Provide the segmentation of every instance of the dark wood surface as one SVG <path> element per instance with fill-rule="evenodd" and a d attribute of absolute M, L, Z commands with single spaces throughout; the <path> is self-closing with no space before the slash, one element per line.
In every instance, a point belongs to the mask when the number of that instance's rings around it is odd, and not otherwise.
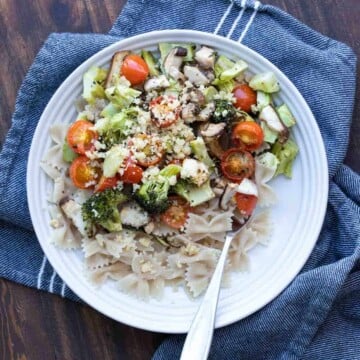
<path fill-rule="evenodd" d="M 51 294 L 41 292 L 4 280 L 0 279 L 0 360 L 17 359 L 62 359 L 129 359 L 133 360 L 150 359 L 154 351 L 165 335 L 143 331 L 120 324 L 106 317 L 87 306 L 74 303 Z M 33 0 L 0 0 L 0 144 L 2 144 L 10 125 L 17 92 L 27 70 L 44 40 L 52 32 L 107 32 L 125 3 L 125 0 Z M 278 6 L 318 31 L 350 45 L 360 58 L 360 29 L 358 22 L 360 15 L 360 0 L 265 0 L 262 2 Z M 359 173 L 360 170 L 360 91 L 358 87 L 356 98 L 349 150 L 344 161 Z"/>

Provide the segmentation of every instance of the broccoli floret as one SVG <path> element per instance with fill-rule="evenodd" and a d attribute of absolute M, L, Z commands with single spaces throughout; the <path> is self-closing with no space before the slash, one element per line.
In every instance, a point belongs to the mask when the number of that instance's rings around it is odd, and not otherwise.
<path fill-rule="evenodd" d="M 215 110 L 212 116 L 212 117 L 211 121 L 215 123 L 225 122 L 227 123 L 231 122 L 234 118 L 236 114 L 236 110 L 234 106 L 229 102 L 226 100 L 216 100 L 215 103 Z"/>
<path fill-rule="evenodd" d="M 143 184 L 140 188 L 134 195 L 135 199 L 141 207 L 151 214 L 158 214 L 164 212 L 170 205 L 168 198 L 168 194 L 170 186 L 168 179 L 157 179 L 151 180 Z"/>
<path fill-rule="evenodd" d="M 99 225 L 111 232 L 120 231 L 122 228 L 118 206 L 119 205 L 127 200 L 127 196 L 123 194 L 120 190 L 111 188 L 98 193 L 93 194 L 87 201 L 83 203 L 82 208 L 82 215 L 83 219 L 87 224 L 87 228 L 91 227 L 94 225 Z"/>

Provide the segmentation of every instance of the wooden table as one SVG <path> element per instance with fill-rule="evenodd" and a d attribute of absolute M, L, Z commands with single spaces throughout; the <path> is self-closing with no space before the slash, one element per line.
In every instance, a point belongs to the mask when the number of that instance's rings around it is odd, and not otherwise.
<path fill-rule="evenodd" d="M 165 335 L 143 331 L 120 324 L 106 317 L 87 306 L 78 304 L 47 293 L 42 292 L 0 279 L 0 359 L 36 359 L 72 359 L 129 359 L 134 360 L 149 359 Z M 0 0 L 0 144 L 2 144 L 10 125 L 17 92 L 26 72 L 43 42 L 51 32 L 107 32 L 124 5 L 125 0 L 76 0 L 38 0 L 34 1 L 18 0 Z M 278 6 L 296 17 L 313 28 L 329 36 L 349 44 L 360 58 L 360 29 L 358 22 L 360 11 L 360 0 L 351 0 L 266 0 L 262 2 Z M 358 87 L 349 147 L 345 162 L 355 170 L 360 172 L 360 91 Z"/>

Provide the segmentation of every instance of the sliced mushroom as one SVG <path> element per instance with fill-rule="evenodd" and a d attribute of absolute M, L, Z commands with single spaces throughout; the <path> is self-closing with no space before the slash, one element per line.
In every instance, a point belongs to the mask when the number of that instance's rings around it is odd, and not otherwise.
<path fill-rule="evenodd" d="M 193 102 L 201 106 L 205 104 L 205 97 L 203 93 L 198 89 L 195 88 L 195 89 L 190 92 L 189 95 L 191 102 Z"/>
<path fill-rule="evenodd" d="M 218 124 L 211 123 L 207 124 L 206 128 L 200 131 L 201 135 L 205 137 L 211 137 L 220 136 L 222 132 L 225 128 L 226 127 L 226 123 L 222 122 L 223 123 L 216 123 Z"/>
<path fill-rule="evenodd" d="M 219 207 L 223 210 L 228 210 L 231 201 L 237 191 L 238 184 L 236 183 L 228 183 L 225 188 L 220 198 L 219 203 Z"/>
<path fill-rule="evenodd" d="M 82 217 L 81 210 L 81 205 L 76 202 L 72 199 L 71 199 L 67 197 L 60 200 L 59 204 L 64 213 L 68 219 L 69 219 L 82 235 L 86 236 L 86 227 Z"/>
<path fill-rule="evenodd" d="M 259 115 L 260 120 L 265 122 L 270 129 L 278 133 L 279 137 L 279 141 L 282 143 L 286 142 L 289 136 L 289 131 L 288 129 L 282 122 L 276 111 L 272 105 L 266 105 L 261 111 Z"/>
<path fill-rule="evenodd" d="M 110 67 L 105 83 L 105 88 L 110 88 L 113 84 L 113 78 L 116 73 L 116 75 L 120 74 L 121 67 L 123 63 L 124 58 L 131 53 L 128 51 L 119 51 L 114 54 L 112 58 Z"/>
<path fill-rule="evenodd" d="M 161 75 L 157 77 L 153 77 L 147 80 L 144 85 L 144 90 L 147 92 L 149 92 L 156 89 L 162 89 L 166 88 L 170 86 L 170 84 L 168 80 L 165 75 Z"/>
<path fill-rule="evenodd" d="M 197 119 L 197 114 L 198 114 L 200 110 L 198 105 L 194 103 L 190 102 L 182 107 L 181 116 L 181 117 L 185 122 L 186 123 L 191 123 L 196 121 Z"/>
<path fill-rule="evenodd" d="M 201 85 L 206 85 L 210 83 L 210 81 L 206 75 L 199 68 L 195 66 L 185 65 L 184 68 L 184 74 L 187 79 L 193 84 L 198 86 Z"/>
<path fill-rule="evenodd" d="M 198 120 L 201 121 L 205 121 L 209 120 L 213 113 L 214 113 L 215 109 L 215 105 L 212 101 L 211 103 L 208 103 L 200 112 L 198 116 Z"/>
<path fill-rule="evenodd" d="M 179 47 L 178 47 L 171 49 L 164 61 L 163 65 L 165 73 L 166 74 L 170 76 L 176 80 L 181 79 L 183 78 L 183 74 L 181 73 L 180 68 L 183 62 L 183 58 L 187 55 L 187 50 L 183 48 Z M 182 50 L 186 50 L 185 52 Z"/>
<path fill-rule="evenodd" d="M 220 123 L 216 124 L 210 123 L 205 123 L 200 125 L 199 129 L 200 135 L 202 135 L 208 149 L 211 154 L 219 159 L 221 159 L 225 151 L 222 147 L 219 141 L 220 137 L 222 134 L 226 125 L 225 123 Z"/>
<path fill-rule="evenodd" d="M 199 65 L 205 69 L 213 68 L 214 67 L 215 59 L 215 50 L 205 46 L 202 46 L 195 54 L 195 59 L 199 64 Z"/>

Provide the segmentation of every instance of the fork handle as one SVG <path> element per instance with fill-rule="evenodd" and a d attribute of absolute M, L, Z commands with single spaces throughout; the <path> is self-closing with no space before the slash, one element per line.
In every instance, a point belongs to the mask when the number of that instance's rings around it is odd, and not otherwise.
<path fill-rule="evenodd" d="M 229 247 L 231 243 L 232 236 L 227 236 L 225 241 L 224 246 L 217 265 L 207 290 L 191 325 L 184 344 L 180 360 L 198 360 L 207 359 L 209 352 L 212 340 L 219 294 L 223 271 L 225 264 Z"/>

